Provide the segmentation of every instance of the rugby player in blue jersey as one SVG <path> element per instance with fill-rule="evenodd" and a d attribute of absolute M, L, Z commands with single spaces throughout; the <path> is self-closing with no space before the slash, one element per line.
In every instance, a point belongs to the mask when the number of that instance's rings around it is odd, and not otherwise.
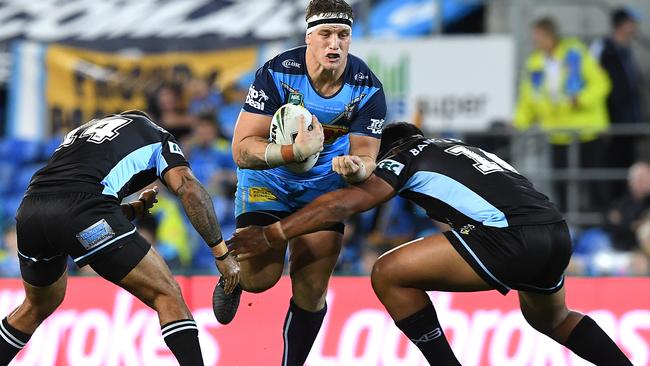
<path fill-rule="evenodd" d="M 353 10 L 344 0 L 312 0 L 306 10 L 307 31 L 305 37 L 306 45 L 283 52 L 263 65 L 257 72 L 236 125 L 233 138 L 233 156 L 239 168 L 236 204 L 237 227 L 242 228 L 252 225 L 268 225 L 294 212 L 323 194 L 344 186 L 364 181 L 374 171 L 386 109 L 385 98 L 381 83 L 362 60 L 349 54 L 353 17 Z M 292 282 L 292 296 L 284 327 L 284 348 L 283 365 L 303 365 L 319 330 L 327 310 L 326 297 L 328 282 L 337 261 L 342 243 L 343 223 L 338 223 L 321 231 L 298 237 L 289 243 L 289 271 Z M 241 262 L 241 289 L 256 293 L 264 291 L 275 285 L 283 273 L 286 247 L 270 250 L 258 257 Z M 280 106 L 290 102 L 304 105 L 313 115 L 313 129 L 302 128 L 292 145 L 280 145 L 269 142 L 269 130 L 272 116 Z M 220 322 L 229 323 L 236 311 L 241 290 L 229 294 L 216 288 L 214 299 L 215 314 Z M 320 151 L 319 159 L 311 170 L 302 174 L 293 173 L 283 166 L 289 163 L 299 162 Z"/>

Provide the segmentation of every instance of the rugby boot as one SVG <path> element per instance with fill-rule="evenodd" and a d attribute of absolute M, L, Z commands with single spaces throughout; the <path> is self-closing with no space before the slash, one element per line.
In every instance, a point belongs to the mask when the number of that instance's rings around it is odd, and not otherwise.
<path fill-rule="evenodd" d="M 218 322 L 225 325 L 232 321 L 237 311 L 239 305 L 242 292 L 241 286 L 237 285 L 231 294 L 226 294 L 224 289 L 225 283 L 223 277 L 221 277 L 214 289 L 212 301 L 214 314 Z"/>

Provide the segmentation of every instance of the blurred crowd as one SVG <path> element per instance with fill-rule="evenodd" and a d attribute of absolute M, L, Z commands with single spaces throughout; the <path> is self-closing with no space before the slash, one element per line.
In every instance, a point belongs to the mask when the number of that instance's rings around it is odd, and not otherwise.
<path fill-rule="evenodd" d="M 579 275 L 650 275 L 650 170 L 649 157 L 643 154 L 643 139 L 636 136 L 609 136 L 609 126 L 647 123 L 649 119 L 642 109 L 642 72 L 630 47 L 640 18 L 628 9 L 620 8 L 611 13 L 611 33 L 596 41 L 589 47 L 579 39 L 563 38 L 553 18 L 544 17 L 536 20 L 530 29 L 535 49 L 526 61 L 520 79 L 517 107 L 513 114 L 513 127 L 522 130 L 539 129 L 549 134 L 553 168 L 567 168 L 569 144 L 576 140 L 580 150 L 580 167 L 629 169 L 627 182 L 587 182 L 587 189 L 581 189 L 580 208 L 603 212 L 605 225 L 575 228 L 575 254 L 568 273 Z M 235 231 L 234 200 L 236 189 L 236 168 L 231 155 L 231 140 L 235 123 L 253 77 L 252 72 L 224 89 L 217 88 L 214 78 L 162 81 L 149 94 L 147 112 L 163 127 L 175 135 L 198 178 L 211 193 L 224 236 L 229 237 Z M 378 256 L 399 244 L 446 229 L 441 225 L 430 221 L 422 210 L 403 199 L 397 198 L 380 207 L 356 216 L 346 223 L 344 246 L 336 271 L 340 274 L 368 274 Z M 159 203 L 151 210 L 151 215 L 136 222 L 139 233 L 153 244 L 172 269 L 178 273 L 213 273 L 216 269 L 212 255 L 187 220 L 176 200 L 160 185 Z M 16 164 L 15 147 L 4 148 L 0 141 L 0 195 L 5 201 L 0 220 L 3 235 L 0 241 L 0 276 L 18 276 L 16 237 L 12 216 L 31 174 L 46 161 L 60 141 L 59 137 L 41 144 L 33 154 L 21 154 L 20 163 L 29 168 L 22 169 L 20 184 L 2 188 L 3 174 L 3 152 Z M 562 210 L 566 210 L 566 183 L 560 182 L 554 186 L 556 202 Z M 80 273 L 71 262 L 70 272 Z"/>
<path fill-rule="evenodd" d="M 599 211 L 603 213 L 605 224 L 599 227 L 587 227 L 574 232 L 576 253 L 569 269 L 569 273 L 581 275 L 650 275 L 650 169 L 650 155 L 641 148 L 648 143 L 647 136 L 637 136 L 633 133 L 618 135 L 621 126 L 634 129 L 635 125 L 647 124 L 648 120 L 642 108 L 644 82 L 642 70 L 632 50 L 632 44 L 637 32 L 640 16 L 630 9 L 623 7 L 613 9 L 610 15 L 611 33 L 595 40 L 588 48 L 581 40 L 562 36 L 554 19 L 547 17 L 538 18 L 531 27 L 531 36 L 535 49 L 526 60 L 521 78 L 514 126 L 521 130 L 537 128 L 548 133 L 551 150 L 551 163 L 554 169 L 566 169 L 569 165 L 569 152 L 571 143 L 578 145 L 578 167 L 585 169 L 611 168 L 616 169 L 629 169 L 627 183 L 604 180 L 586 180 L 580 187 L 577 209 L 581 211 Z M 555 182 L 554 193 L 555 201 L 562 211 L 568 211 L 566 181 Z"/>

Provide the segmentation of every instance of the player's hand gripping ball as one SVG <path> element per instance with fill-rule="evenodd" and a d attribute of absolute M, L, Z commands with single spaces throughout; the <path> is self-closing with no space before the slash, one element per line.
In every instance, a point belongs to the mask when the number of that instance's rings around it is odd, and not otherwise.
<path fill-rule="evenodd" d="M 303 173 L 308 171 L 316 164 L 320 152 L 323 148 L 324 135 L 322 127 L 315 116 L 302 106 L 291 104 L 287 104 L 280 107 L 276 112 L 272 118 L 270 129 L 270 136 L 271 142 L 281 145 L 293 145 L 294 156 L 298 162 L 287 164 L 286 168 L 295 173 Z"/>

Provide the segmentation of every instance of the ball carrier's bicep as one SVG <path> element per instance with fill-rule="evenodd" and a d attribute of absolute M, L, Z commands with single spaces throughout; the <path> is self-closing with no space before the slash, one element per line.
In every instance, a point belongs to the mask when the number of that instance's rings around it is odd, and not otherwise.
<path fill-rule="evenodd" d="M 233 158 L 238 167 L 249 169 L 268 169 L 269 167 L 266 161 L 265 156 L 266 149 L 269 143 L 269 132 L 272 116 L 259 114 L 242 111 L 237 121 L 232 140 L 232 148 Z"/>

